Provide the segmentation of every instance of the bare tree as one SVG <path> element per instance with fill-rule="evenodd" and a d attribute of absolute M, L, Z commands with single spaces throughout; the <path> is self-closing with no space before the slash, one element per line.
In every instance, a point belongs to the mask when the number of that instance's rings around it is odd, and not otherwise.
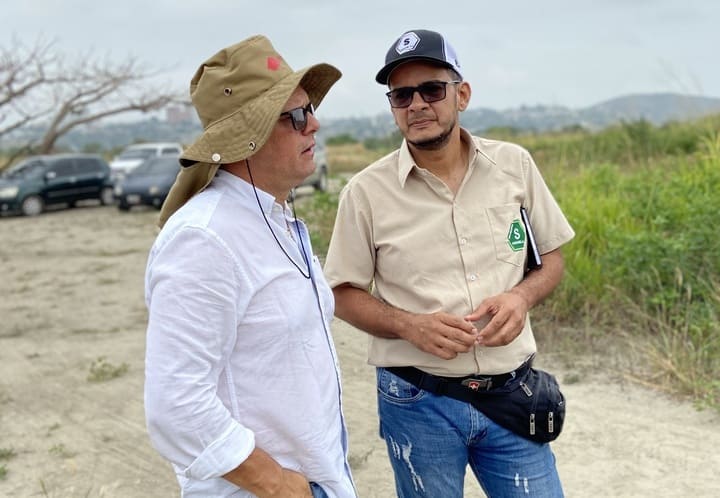
<path fill-rule="evenodd" d="M 23 127 L 49 115 L 52 110 L 52 105 L 36 98 L 44 87 L 57 83 L 55 74 L 49 74 L 48 70 L 56 64 L 56 59 L 51 50 L 52 44 L 39 40 L 31 47 L 26 47 L 14 40 L 12 46 L 8 49 L 0 46 L 0 137 Z M 19 149 L 29 149 L 31 144 L 27 143 Z"/>
<path fill-rule="evenodd" d="M 29 125 L 42 125 L 46 131 L 40 139 L 28 139 L 20 149 L 46 153 L 51 153 L 58 139 L 76 127 L 113 116 L 131 112 L 148 112 L 161 109 L 170 103 L 184 100 L 178 92 L 150 83 L 160 72 L 147 72 L 133 56 L 121 62 L 95 57 L 91 53 L 83 54 L 72 62 L 68 62 L 56 51 L 54 43 L 40 40 L 30 47 L 24 45 L 16 39 L 8 48 L 0 46 L 0 137 Z"/>

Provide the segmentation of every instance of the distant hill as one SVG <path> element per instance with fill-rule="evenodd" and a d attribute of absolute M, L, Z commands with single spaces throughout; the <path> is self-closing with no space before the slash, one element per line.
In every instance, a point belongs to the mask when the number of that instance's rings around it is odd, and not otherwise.
<path fill-rule="evenodd" d="M 629 122 L 643 119 L 659 126 L 670 121 L 685 121 L 720 112 L 720 98 L 664 93 L 660 94 L 643 94 L 622 96 L 584 108 L 575 109 L 559 106 L 524 106 L 501 110 L 486 108 L 473 108 L 461 113 L 461 124 L 475 133 L 481 134 L 491 128 L 506 127 L 524 131 L 546 131 L 557 130 L 576 125 L 592 130 L 598 130 L 622 121 Z M 130 123 L 96 123 L 83 129 L 75 130 L 59 141 L 59 145 L 78 150 L 92 144 L 105 150 L 119 148 L 131 143 L 141 141 L 177 141 L 187 144 L 192 142 L 202 131 L 201 125 L 193 114 L 193 120 L 171 123 L 156 118 Z M 396 130 L 390 111 L 373 116 L 346 118 L 324 119 L 319 135 L 323 138 L 344 134 L 348 134 L 359 140 L 374 137 L 384 137 Z M 0 147 L 12 146 L 14 142 L 19 143 L 28 137 L 40 134 L 42 130 L 27 128 L 8 136 L 0 137 Z"/>
<path fill-rule="evenodd" d="M 471 108 L 461 114 L 461 124 L 473 132 L 480 133 L 490 128 L 507 127 L 527 131 L 547 131 L 556 130 L 575 125 L 579 125 L 591 130 L 598 130 L 622 121 L 629 122 L 644 119 L 656 125 L 661 125 L 671 121 L 685 121 L 720 112 L 720 98 L 714 98 L 674 94 L 638 94 L 619 97 L 584 108 L 575 109 L 559 106 L 524 106 L 502 110 L 496 110 L 488 108 Z M 396 129 L 390 112 L 370 118 L 361 118 L 326 120 L 323 122 L 324 134 L 330 136 L 347 133 L 360 139 L 379 136 L 385 136 Z"/>
<path fill-rule="evenodd" d="M 720 98 L 715 98 L 664 93 L 662 94 L 645 94 L 624 96 L 612 99 L 582 110 L 583 120 L 591 124 L 595 127 L 603 127 L 621 120 L 626 121 L 633 121 L 644 119 L 656 125 L 660 125 L 672 121 L 684 121 L 720 112 Z"/>

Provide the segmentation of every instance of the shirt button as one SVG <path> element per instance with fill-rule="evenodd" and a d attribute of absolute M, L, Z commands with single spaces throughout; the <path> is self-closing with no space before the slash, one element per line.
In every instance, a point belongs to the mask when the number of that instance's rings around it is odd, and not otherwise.
<path fill-rule="evenodd" d="M 477 280 L 477 276 L 474 274 L 473 274 L 469 276 L 469 280 L 475 282 L 473 281 Z"/>
<path fill-rule="evenodd" d="M 460 243 L 461 245 L 465 245 L 467 243 L 467 239 L 463 237 L 463 238 L 460 239 Z"/>

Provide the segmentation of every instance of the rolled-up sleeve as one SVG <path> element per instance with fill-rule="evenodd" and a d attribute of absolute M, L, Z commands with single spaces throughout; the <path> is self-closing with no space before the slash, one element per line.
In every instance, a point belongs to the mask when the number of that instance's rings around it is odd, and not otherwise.
<path fill-rule="evenodd" d="M 254 449 L 255 441 L 253 432 L 236 420 L 217 395 L 219 376 L 228 375 L 227 362 L 237 335 L 237 317 L 242 315 L 250 292 L 242 292 L 244 278 L 239 266 L 226 246 L 213 232 L 203 228 L 184 227 L 166 237 L 151 250 L 146 275 L 146 303 L 149 311 L 146 352 L 145 409 L 149 436 L 156 449 L 188 477 L 201 480 L 222 476 L 242 463 Z"/>

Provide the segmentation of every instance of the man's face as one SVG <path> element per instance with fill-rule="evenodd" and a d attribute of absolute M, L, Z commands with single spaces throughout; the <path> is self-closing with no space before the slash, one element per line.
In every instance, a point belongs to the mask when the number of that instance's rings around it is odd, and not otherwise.
<path fill-rule="evenodd" d="M 293 188 L 298 185 L 315 170 L 314 155 L 315 140 L 313 135 L 318 131 L 320 124 L 313 114 L 307 113 L 307 124 L 304 130 L 300 131 L 294 129 L 291 117 L 287 115 L 282 115 L 274 127 L 269 138 L 262 148 L 249 159 L 254 179 L 260 187 L 276 196 L 286 194 Z M 306 107 L 309 103 L 309 98 L 305 90 L 298 87 L 283 107 L 283 112 L 293 109 Z"/>
<path fill-rule="evenodd" d="M 464 110 L 469 99 L 469 86 L 465 82 L 457 84 L 446 84 L 446 97 L 438 101 L 429 103 L 424 101 L 419 92 L 414 92 L 410 106 L 403 108 L 391 108 L 396 123 L 401 133 L 410 144 L 420 149 L 436 149 L 445 145 L 450 134 L 457 125 L 459 111 Z M 449 82 L 454 80 L 450 71 L 445 68 L 421 62 L 408 62 L 397 67 L 390 75 L 389 84 L 390 90 L 405 87 L 415 87 L 427 82 L 434 81 Z"/>

